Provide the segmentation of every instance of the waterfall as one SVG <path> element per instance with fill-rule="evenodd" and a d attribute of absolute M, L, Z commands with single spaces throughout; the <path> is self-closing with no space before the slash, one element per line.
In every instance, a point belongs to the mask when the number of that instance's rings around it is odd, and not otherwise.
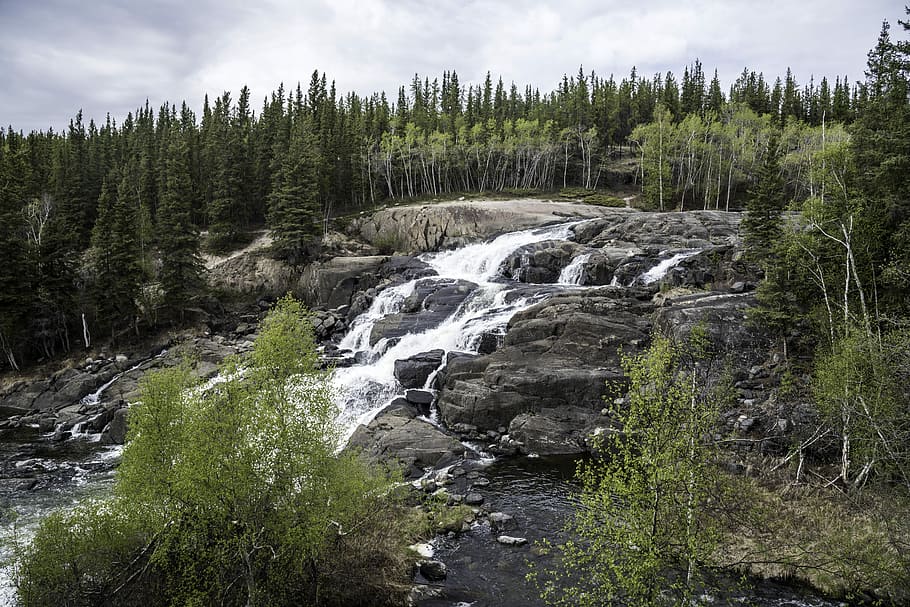
<path fill-rule="evenodd" d="M 591 255 L 589 252 L 575 257 L 561 272 L 557 281 L 560 284 L 575 285 L 581 285 L 583 281 L 584 275 L 585 265 L 588 261 Z"/>
<path fill-rule="evenodd" d="M 669 271 L 677 266 L 680 262 L 701 252 L 701 248 L 678 253 L 667 259 L 660 261 L 658 264 L 642 274 L 636 280 L 645 285 L 652 284 L 662 279 Z"/>
<path fill-rule="evenodd" d="M 394 377 L 394 364 L 396 360 L 409 358 L 421 352 L 437 349 L 449 351 L 476 352 L 484 334 L 503 330 L 513 315 L 553 294 L 553 285 L 534 286 L 518 283 L 501 274 L 500 267 L 507 257 L 522 246 L 548 240 L 567 240 L 572 234 L 572 227 L 582 222 L 574 221 L 553 226 L 507 233 L 487 242 L 468 245 L 454 250 L 421 255 L 420 259 L 436 271 L 438 275 L 387 288 L 374 299 L 370 308 L 354 320 L 348 334 L 339 342 L 339 347 L 367 354 L 358 359 L 371 362 L 335 369 L 332 379 L 340 411 L 340 422 L 346 427 L 348 437 L 359 424 L 367 423 L 393 398 L 402 391 Z M 388 315 L 399 312 L 405 300 L 414 293 L 416 285 L 451 285 L 454 280 L 467 281 L 477 286 L 452 313 L 439 324 L 418 333 L 409 333 L 396 340 L 378 342 L 370 346 L 370 335 L 377 322 Z"/>

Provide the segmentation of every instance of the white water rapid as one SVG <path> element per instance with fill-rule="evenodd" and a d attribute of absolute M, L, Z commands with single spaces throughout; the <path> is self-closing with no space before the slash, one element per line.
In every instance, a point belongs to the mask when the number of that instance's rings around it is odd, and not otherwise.
<path fill-rule="evenodd" d="M 652 284 L 662 279 L 669 271 L 677 266 L 680 262 L 701 252 L 701 248 L 678 253 L 667 259 L 660 261 L 658 264 L 642 274 L 637 280 L 642 284 L 647 285 Z"/>
<path fill-rule="evenodd" d="M 585 265 L 590 258 L 591 254 L 587 253 L 575 257 L 561 272 L 557 281 L 559 284 L 574 285 L 581 285 L 584 277 Z"/>
<path fill-rule="evenodd" d="M 369 309 L 354 320 L 348 333 L 339 344 L 340 348 L 363 353 L 358 357 L 362 364 L 336 369 L 333 378 L 341 411 L 340 421 L 346 427 L 348 437 L 359 424 L 366 423 L 397 394 L 403 392 L 394 376 L 394 362 L 426 351 L 438 349 L 449 351 L 476 352 L 483 334 L 501 332 L 514 314 L 543 299 L 553 292 L 553 285 L 527 285 L 515 282 L 500 274 L 500 267 L 509 255 L 522 246 L 547 240 L 567 240 L 572 234 L 571 228 L 582 222 L 576 221 L 553 226 L 507 233 L 488 242 L 473 244 L 450 251 L 424 254 L 419 258 L 436 271 L 438 275 L 411 281 L 385 289 L 377 295 Z M 428 287 L 451 285 L 457 280 L 467 281 L 478 286 L 440 323 L 419 333 L 409 333 L 396 340 L 381 339 L 371 346 L 370 335 L 378 320 L 400 311 L 417 286 Z"/>

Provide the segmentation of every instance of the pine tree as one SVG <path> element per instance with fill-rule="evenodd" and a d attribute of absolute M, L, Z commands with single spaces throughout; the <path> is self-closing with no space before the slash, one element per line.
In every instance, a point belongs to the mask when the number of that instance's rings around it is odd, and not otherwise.
<path fill-rule="evenodd" d="M 199 233 L 191 218 L 195 193 L 191 173 L 191 151 L 188 139 L 193 132 L 194 127 L 191 113 L 184 103 L 180 125 L 171 130 L 165 157 L 166 179 L 161 198 L 158 216 L 158 242 L 161 258 L 159 277 L 166 307 L 174 311 L 179 311 L 181 318 L 185 308 L 204 288 L 203 272 L 204 268 L 199 253 Z"/>
<path fill-rule="evenodd" d="M 24 181 L 27 176 L 27 167 L 24 161 L 24 152 L 18 144 L 19 137 L 14 133 L 10 133 L 8 139 L 0 129 L 0 181 L 3 185 L 0 189 L 0 257 L 3 261 L 0 265 L 0 357 L 0 367 L 7 364 L 18 371 L 22 340 L 25 336 L 23 329 L 30 297 L 28 279 L 29 273 L 26 267 L 26 237 L 22 211 L 25 192 Z"/>
<path fill-rule="evenodd" d="M 209 226 L 208 246 L 215 251 L 225 251 L 240 240 L 245 223 L 245 209 L 241 179 L 241 171 L 245 170 L 245 163 L 236 161 L 243 158 L 242 150 L 243 142 L 239 125 L 232 118 L 230 93 L 225 92 L 221 97 L 217 98 L 211 116 L 205 149 L 211 187 L 211 197 L 207 210 Z"/>
<path fill-rule="evenodd" d="M 878 250 L 873 252 L 873 257 L 883 260 L 886 269 L 884 277 L 890 291 L 885 296 L 899 307 L 907 307 L 905 290 L 910 286 L 910 170 L 910 58 L 910 44 L 891 41 L 889 24 L 884 22 L 876 46 L 869 52 L 865 87 L 868 95 L 852 128 L 853 164 L 859 186 L 863 194 L 880 213 L 882 239 L 872 244 Z"/>
<path fill-rule="evenodd" d="M 118 329 L 136 322 L 141 276 L 136 220 L 136 205 L 127 170 L 111 172 L 103 184 L 98 204 L 98 218 L 92 233 L 92 244 L 96 277 L 94 287 L 95 303 L 99 318 L 109 321 L 112 337 Z M 115 194 L 111 191 L 110 182 L 119 178 L 119 184 Z"/>
<path fill-rule="evenodd" d="M 306 261 L 321 233 L 320 225 L 319 182 L 317 178 L 317 168 L 319 161 L 319 152 L 316 139 L 307 120 L 298 120 L 292 127 L 289 145 L 281 160 L 270 197 L 269 225 L 274 241 L 273 248 L 276 255 L 294 265 Z"/>
<path fill-rule="evenodd" d="M 775 131 L 772 136 L 759 171 L 754 189 L 750 191 L 745 214 L 742 220 L 741 230 L 745 246 L 750 257 L 757 262 L 765 261 L 771 256 L 774 246 L 781 234 L 781 214 L 785 206 L 785 185 L 781 174 L 777 135 Z"/>

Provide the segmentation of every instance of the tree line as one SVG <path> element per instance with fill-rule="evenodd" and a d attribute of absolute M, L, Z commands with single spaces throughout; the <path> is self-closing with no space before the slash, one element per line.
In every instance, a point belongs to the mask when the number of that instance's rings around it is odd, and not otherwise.
<path fill-rule="evenodd" d="M 273 232 L 276 254 L 296 264 L 307 260 L 331 216 L 392 199 L 442 195 L 465 191 L 546 190 L 578 186 L 593 189 L 604 184 L 603 171 L 629 145 L 642 160 L 641 183 L 652 192 L 652 119 L 673 128 L 659 152 L 668 168 L 658 182 L 678 191 L 679 207 L 726 206 L 748 183 L 765 141 L 765 130 L 778 126 L 791 128 L 795 147 L 830 117 L 848 125 L 870 94 L 867 84 L 850 85 L 845 77 L 800 87 L 791 73 L 770 83 L 761 73 L 745 70 L 724 94 L 716 72 L 709 83 L 698 60 L 678 79 L 670 72 L 643 79 L 635 70 L 620 80 L 580 70 L 548 93 L 486 77 L 482 84 L 462 85 L 456 72 L 444 72 L 441 80 L 416 77 L 391 102 L 384 92 L 366 96 L 339 93 L 323 74 L 313 73 L 308 86 L 287 90 L 282 86 L 265 98 L 260 111 L 253 110 L 249 89 L 205 99 L 201 119 L 185 103 L 139 108 L 120 123 L 108 115 L 101 125 L 77 112 L 65 132 L 0 130 L 0 250 L 5 263 L 0 270 L 0 343 L 4 366 L 13 367 L 91 344 L 92 335 L 119 338 L 164 321 L 181 318 L 205 290 L 200 250 L 224 251 L 241 242 L 252 227 L 265 225 Z"/>

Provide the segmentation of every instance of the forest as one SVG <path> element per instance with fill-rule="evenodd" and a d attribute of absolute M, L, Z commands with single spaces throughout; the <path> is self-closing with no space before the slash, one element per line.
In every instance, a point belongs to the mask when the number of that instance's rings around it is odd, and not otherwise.
<path fill-rule="evenodd" d="M 222 252 L 242 244 L 252 229 L 267 227 L 275 238 L 274 254 L 298 266 L 317 254 L 319 239 L 335 217 L 392 201 L 449 196 L 464 192 L 500 192 L 521 196 L 569 189 L 595 191 L 626 185 L 641 190 L 639 206 L 656 209 L 744 209 L 770 160 L 780 183 L 779 210 L 812 207 L 817 225 L 838 219 L 850 228 L 819 237 L 818 250 L 766 256 L 787 272 L 806 265 L 816 280 L 798 283 L 808 288 L 825 279 L 841 248 L 850 254 L 844 306 L 861 297 L 867 327 L 873 298 L 876 316 L 897 301 L 908 280 L 910 196 L 908 192 L 908 43 L 892 40 L 887 22 L 870 56 L 865 80 L 851 84 L 845 75 L 799 84 L 791 72 L 773 78 L 745 69 L 727 89 L 696 60 L 678 77 L 671 72 L 643 77 L 634 70 L 620 80 L 579 69 L 548 93 L 487 76 L 482 85 L 462 85 L 456 72 L 443 72 L 442 79 L 416 76 L 391 99 L 383 92 L 367 96 L 340 93 L 324 74 L 314 71 L 307 87 L 277 87 L 255 111 L 248 87 L 205 100 L 200 119 L 185 102 L 152 108 L 147 103 L 119 121 L 108 115 L 101 125 L 77 112 L 65 132 L 0 130 L 0 343 L 3 367 L 15 369 L 89 345 L 93 336 L 119 340 L 180 319 L 199 306 L 206 292 L 202 251 Z M 634 167 L 625 174 L 614 167 L 625 162 Z M 768 294 L 772 307 L 787 303 Z"/>

